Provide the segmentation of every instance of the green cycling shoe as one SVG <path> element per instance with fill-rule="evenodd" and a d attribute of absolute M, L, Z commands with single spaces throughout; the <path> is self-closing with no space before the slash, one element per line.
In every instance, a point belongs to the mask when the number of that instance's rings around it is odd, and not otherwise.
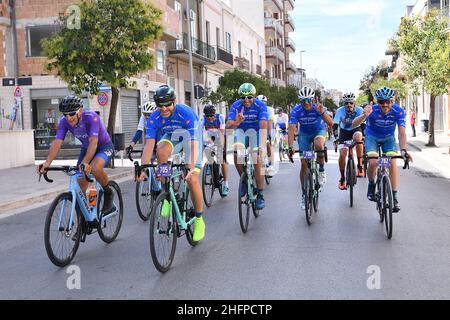
<path fill-rule="evenodd" d="M 170 203 L 165 199 L 164 199 L 162 208 L 161 212 L 161 216 L 164 218 L 168 218 L 170 215 Z"/>
<path fill-rule="evenodd" d="M 195 242 L 202 241 L 205 235 L 205 224 L 202 216 L 201 218 L 196 218 L 196 220 L 194 222 L 194 231 L 192 240 Z"/>

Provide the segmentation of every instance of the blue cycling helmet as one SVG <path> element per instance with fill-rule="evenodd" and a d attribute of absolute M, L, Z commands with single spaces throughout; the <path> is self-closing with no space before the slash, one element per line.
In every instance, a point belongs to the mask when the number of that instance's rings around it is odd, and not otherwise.
<path fill-rule="evenodd" d="M 238 92 L 239 96 L 242 96 L 253 95 L 253 97 L 256 93 L 256 89 L 254 85 L 250 83 L 243 83 L 239 88 Z"/>
<path fill-rule="evenodd" d="M 388 100 L 390 101 L 394 99 L 395 95 L 395 91 L 387 87 L 385 87 L 378 89 L 375 93 L 375 98 L 378 100 Z"/>

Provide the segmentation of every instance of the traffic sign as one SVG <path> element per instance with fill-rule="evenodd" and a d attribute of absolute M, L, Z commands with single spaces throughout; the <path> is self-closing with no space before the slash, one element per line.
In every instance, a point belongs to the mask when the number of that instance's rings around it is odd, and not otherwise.
<path fill-rule="evenodd" d="M 204 91 L 203 87 L 199 85 L 195 85 L 194 88 L 194 95 L 195 99 L 200 99 L 204 97 Z"/>
<path fill-rule="evenodd" d="M 105 93 L 100 93 L 98 96 L 97 100 L 98 102 L 101 106 L 105 106 L 108 102 L 108 95 Z"/>
<path fill-rule="evenodd" d="M 23 96 L 23 92 L 20 86 L 17 86 L 15 89 L 14 93 L 14 97 L 21 97 Z"/>

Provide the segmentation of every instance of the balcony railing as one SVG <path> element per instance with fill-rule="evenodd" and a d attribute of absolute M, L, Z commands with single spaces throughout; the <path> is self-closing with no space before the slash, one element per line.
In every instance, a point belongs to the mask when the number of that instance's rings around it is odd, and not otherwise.
<path fill-rule="evenodd" d="M 288 14 L 286 14 L 286 18 L 285 22 L 290 26 L 292 32 L 293 31 L 295 30 L 295 24 L 293 18 Z"/>
<path fill-rule="evenodd" d="M 290 38 L 288 38 L 290 37 L 286 38 L 286 47 L 291 47 L 294 52 L 295 52 L 296 48 L 295 42 Z"/>
<path fill-rule="evenodd" d="M 192 47 L 192 51 L 193 55 L 196 55 L 201 58 L 207 59 L 213 62 L 217 61 L 216 60 L 216 53 L 215 48 L 195 38 L 191 38 Z M 173 52 L 175 53 L 181 51 L 188 53 L 189 48 L 188 43 L 188 35 L 185 33 L 183 33 L 183 40 L 168 41 L 168 47 L 169 53 Z"/>
<path fill-rule="evenodd" d="M 270 84 L 274 86 L 278 86 L 285 87 L 286 85 L 284 80 L 275 78 L 271 78 L 270 80 Z"/>
<path fill-rule="evenodd" d="M 249 71 L 250 69 L 250 63 L 248 59 L 241 57 L 236 57 L 235 56 L 234 61 L 236 64 L 235 66 L 238 68 L 243 69 Z"/>
<path fill-rule="evenodd" d="M 273 18 L 265 18 L 264 21 L 265 28 L 272 28 L 276 30 L 279 34 L 283 35 L 283 31 L 284 32 L 282 24 L 280 22 Z"/>
<path fill-rule="evenodd" d="M 278 59 L 279 60 L 284 60 L 284 53 L 279 49 L 281 48 L 275 47 L 267 47 L 265 48 L 266 53 L 266 57 L 273 57 Z"/>
<path fill-rule="evenodd" d="M 290 11 L 294 10 L 295 2 L 295 0 L 284 0 L 285 2 L 285 8 L 286 12 L 289 11 Z"/>
<path fill-rule="evenodd" d="M 291 72 L 296 72 L 297 69 L 295 64 L 291 61 L 288 61 L 286 65 L 286 69 L 289 70 L 293 71 Z"/>
<path fill-rule="evenodd" d="M 233 66 L 233 55 L 225 50 L 225 49 L 218 46 L 217 47 L 217 60 L 219 60 L 227 63 Z"/>
<path fill-rule="evenodd" d="M 283 5 L 282 0 L 264 0 L 264 5 L 267 6 L 273 10 L 271 11 L 282 11 L 283 9 Z"/>

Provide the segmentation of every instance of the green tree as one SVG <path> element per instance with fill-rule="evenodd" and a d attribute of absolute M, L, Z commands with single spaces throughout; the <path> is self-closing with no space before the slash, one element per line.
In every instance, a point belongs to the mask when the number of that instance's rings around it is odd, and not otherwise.
<path fill-rule="evenodd" d="M 338 106 L 334 103 L 333 99 L 329 98 L 325 98 L 324 102 L 324 106 L 330 111 L 334 112 L 340 107 Z"/>
<path fill-rule="evenodd" d="M 360 93 L 357 98 L 355 102 L 356 105 L 368 104 L 369 102 L 369 98 L 367 94 L 363 92 L 360 92 Z"/>
<path fill-rule="evenodd" d="M 405 69 L 408 85 L 412 90 L 414 95 L 418 95 L 422 87 L 430 96 L 429 135 L 428 146 L 435 146 L 434 128 L 435 112 L 435 103 L 436 97 L 447 93 L 450 85 L 450 61 L 449 57 L 450 49 L 450 34 L 448 30 L 449 22 L 449 18 L 440 14 L 438 10 L 431 10 L 423 17 L 407 17 L 402 20 L 399 30 L 396 36 L 390 41 L 390 45 L 398 49 L 404 56 Z"/>
<path fill-rule="evenodd" d="M 140 0 L 84 0 L 79 4 L 81 25 L 79 29 L 68 27 L 68 17 L 60 17 L 61 28 L 53 37 L 46 39 L 42 43 L 45 54 L 50 60 L 47 66 L 47 70 L 56 70 L 58 76 L 69 84 L 71 90 L 78 94 L 85 90 L 94 95 L 99 92 L 99 86 L 102 82 L 110 85 L 112 89 L 112 100 L 107 129 L 112 138 L 114 127 L 120 88 L 126 88 L 131 84 L 129 78 L 147 70 L 153 66 L 153 57 L 149 50 L 149 45 L 154 41 L 160 38 L 163 29 L 160 23 L 162 12 L 158 9 Z"/>

